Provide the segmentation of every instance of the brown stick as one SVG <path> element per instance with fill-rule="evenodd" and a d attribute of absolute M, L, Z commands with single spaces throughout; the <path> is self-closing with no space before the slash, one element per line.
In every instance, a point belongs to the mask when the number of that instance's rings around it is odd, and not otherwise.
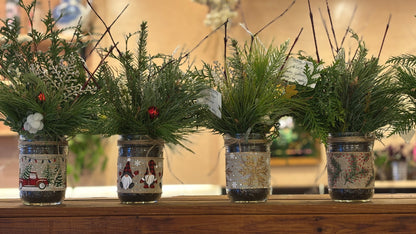
<path fill-rule="evenodd" d="M 334 50 L 333 46 L 329 33 L 326 23 L 326 22 L 323 16 L 320 8 L 319 7 L 319 12 L 321 17 L 324 28 L 326 32 L 326 33 L 330 46 L 333 57 L 335 58 Z"/>
<path fill-rule="evenodd" d="M 228 74 L 227 57 L 227 43 L 228 41 L 227 32 L 228 18 L 226 22 L 225 21 L 224 30 L 224 72 L 223 70 L 225 80 L 228 81 Z"/>
<path fill-rule="evenodd" d="M 303 31 L 303 26 L 300 31 L 294 41 L 294 42 L 291 47 L 285 59 L 285 60 L 280 69 L 280 71 L 282 71 L 284 67 L 287 62 L 287 61 L 290 56 L 292 51 L 298 40 L 300 36 Z"/>
<path fill-rule="evenodd" d="M 295 4 L 296 0 L 294 0 L 279 16 L 275 17 L 275 18 L 265 25 L 258 31 L 254 34 L 254 37 L 258 35 L 260 33 L 266 28 L 273 23 L 278 19 L 288 12 L 289 9 Z"/>
<path fill-rule="evenodd" d="M 337 52 L 339 49 L 336 37 L 336 35 L 333 24 L 330 10 L 328 0 L 326 0 L 326 4 L 328 15 L 330 21 L 330 25 L 332 30 L 332 33 L 334 38 L 336 49 Z"/>
<path fill-rule="evenodd" d="M 179 58 L 178 61 L 180 61 L 185 58 L 189 57 L 190 54 L 196 49 L 208 38 L 213 34 L 219 30 L 223 26 L 228 22 L 228 18 L 227 21 L 222 24 L 208 34 L 194 47 L 188 52 L 184 55 Z M 166 63 L 160 68 L 158 72 L 162 71 L 167 66 L 175 61 L 175 59 L 172 59 Z M 150 74 L 149 75 L 150 77 Z"/>
<path fill-rule="evenodd" d="M 249 51 L 251 52 L 252 47 L 254 40 L 255 37 L 265 29 L 277 20 L 286 14 L 293 5 L 295 4 L 296 0 L 294 0 L 283 12 L 268 23 L 262 27 L 262 28 L 252 35 L 251 36 L 250 50 Z"/>
<path fill-rule="evenodd" d="M 355 9 L 354 7 L 353 13 L 351 17 L 348 25 L 342 40 L 339 48 L 342 48 L 343 46 L 343 44 L 350 29 L 351 24 L 355 15 L 357 9 L 357 5 L 355 5 Z"/>
<path fill-rule="evenodd" d="M 389 17 L 388 22 L 386 26 L 385 32 L 383 36 L 382 42 L 378 55 L 377 59 L 378 58 L 379 60 L 381 52 L 383 48 L 385 40 L 389 27 L 392 15 L 390 13 Z"/>
<path fill-rule="evenodd" d="M 108 32 L 109 34 L 111 39 L 114 46 L 116 44 L 110 32 L 111 27 L 115 24 L 115 23 L 121 16 L 127 8 L 128 8 L 129 4 L 127 4 L 115 19 L 110 25 L 109 27 L 102 18 L 93 7 L 91 3 L 88 0 L 87 3 L 90 7 L 94 13 L 99 19 L 103 24 L 106 29 L 105 31 L 92 49 L 88 56 L 93 52 L 104 37 Z M 116 46 L 117 51 L 120 53 L 120 52 Z"/>
<path fill-rule="evenodd" d="M 207 39 L 213 34 L 219 30 L 221 28 L 228 23 L 228 18 L 227 21 L 226 21 L 215 29 L 208 34 L 195 46 L 188 52 L 183 56 L 181 57 L 183 58 L 188 57 L 190 54 L 191 53 L 196 49 Z"/>
<path fill-rule="evenodd" d="M 317 59 L 318 64 L 320 61 L 318 49 L 316 36 L 314 24 L 313 16 L 310 3 L 310 0 L 308 0 L 308 4 L 309 10 L 310 19 L 312 27 L 314 41 L 316 53 Z"/>

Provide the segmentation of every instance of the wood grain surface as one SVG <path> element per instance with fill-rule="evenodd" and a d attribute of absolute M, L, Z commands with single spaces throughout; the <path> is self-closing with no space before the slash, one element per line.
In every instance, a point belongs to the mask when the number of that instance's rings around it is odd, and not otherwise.
<path fill-rule="evenodd" d="M 247 233 L 251 232 L 264 233 L 416 233 L 416 194 L 376 194 L 373 200 L 367 203 L 338 203 L 331 201 L 328 195 L 272 195 L 267 203 L 257 204 L 236 204 L 230 203 L 226 196 L 200 196 L 164 198 L 155 204 L 129 205 L 120 204 L 118 200 L 112 199 L 99 199 L 65 200 L 64 204 L 56 207 L 35 207 L 22 205 L 19 199 L 0 200 L 0 233 L 155 233 L 159 232 L 168 233 Z"/>

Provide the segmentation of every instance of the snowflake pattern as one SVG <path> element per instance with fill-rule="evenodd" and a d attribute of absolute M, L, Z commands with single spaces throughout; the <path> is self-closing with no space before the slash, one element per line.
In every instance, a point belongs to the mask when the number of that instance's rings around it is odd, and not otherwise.
<path fill-rule="evenodd" d="M 138 160 L 135 160 L 134 165 L 137 167 L 143 164 L 142 161 Z"/>
<path fill-rule="evenodd" d="M 231 187 L 240 189 L 261 188 L 266 188 L 270 187 L 270 152 L 241 152 L 237 153 L 226 153 L 226 178 L 227 188 Z"/>

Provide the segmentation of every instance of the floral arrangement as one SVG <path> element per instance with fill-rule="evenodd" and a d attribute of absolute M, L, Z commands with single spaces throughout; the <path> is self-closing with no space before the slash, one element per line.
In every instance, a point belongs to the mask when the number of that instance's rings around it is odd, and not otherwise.
<path fill-rule="evenodd" d="M 2 20 L 3 25 L 0 29 L 1 40 L 0 49 L 0 74 L 2 78 L 0 84 L 0 112 L 1 120 L 14 131 L 29 139 L 34 137 L 52 139 L 56 139 L 86 131 L 93 123 L 97 110 L 93 95 L 96 91 L 96 87 L 88 85 L 86 73 L 84 67 L 85 62 L 78 52 L 87 46 L 87 42 L 83 37 L 80 27 L 75 27 L 73 36 L 71 40 L 61 39 L 60 34 L 67 29 L 56 29 L 56 21 L 50 11 L 42 20 L 45 28 L 44 32 L 38 31 L 32 27 L 26 37 L 22 39 L 20 35 L 21 25 L 18 19 L 10 19 Z M 36 4 L 36 0 L 26 6 L 21 0 L 19 4 L 24 10 L 32 26 L 33 20 L 31 14 Z M 46 46 L 48 49 L 39 49 Z"/>
<path fill-rule="evenodd" d="M 278 121 L 283 116 L 291 114 L 293 105 L 297 102 L 291 98 L 294 94 L 293 86 L 283 79 L 284 70 L 283 68 L 286 60 L 288 47 L 288 41 L 277 47 L 270 46 L 266 48 L 262 45 L 258 38 L 253 38 L 252 44 L 246 44 L 241 48 L 234 39 L 231 44 L 233 51 L 232 56 L 226 58 L 224 67 L 217 63 L 215 66 L 204 64 L 204 69 L 200 71 L 200 76 L 204 76 L 210 79 L 212 87 L 216 89 L 222 96 L 221 119 L 212 114 L 208 115 L 206 123 L 207 127 L 220 134 L 227 134 L 234 137 L 238 134 L 242 134 L 247 136 L 251 133 L 261 134 L 264 138 L 268 133 L 270 137 L 276 137 L 278 134 Z"/>
<path fill-rule="evenodd" d="M 340 48 L 337 53 L 332 64 L 322 69 L 318 78 L 313 80 L 317 83 L 314 88 L 301 85 L 297 85 L 296 89 L 298 90 L 297 96 L 307 102 L 307 105 L 302 108 L 303 110 L 298 112 L 297 119 L 302 123 L 304 127 L 312 132 L 314 136 L 325 142 L 329 133 L 358 132 L 365 135 L 374 135 L 379 138 L 386 132 L 390 133 L 404 130 L 407 126 L 406 120 L 407 110 L 406 101 L 400 92 L 400 88 L 395 79 L 391 69 L 384 65 L 379 65 L 379 59 L 375 57 L 368 58 L 368 51 L 365 46 L 364 42 L 358 39 L 358 35 L 352 32 L 352 36 L 358 43 L 356 52 L 351 59 L 347 60 L 344 49 Z M 313 74 L 310 73 L 313 69 L 306 67 L 305 72 L 310 79 Z M 313 66 L 316 68 L 319 64 L 315 62 Z"/>
<path fill-rule="evenodd" d="M 177 59 L 170 55 L 159 54 L 155 55 L 149 55 L 146 48 L 147 44 L 147 23 L 143 21 L 138 32 L 126 36 L 126 46 L 129 40 L 138 33 L 137 55 L 127 49 L 123 52 L 117 49 L 109 55 L 118 61 L 121 66 L 118 73 L 114 72 L 106 62 L 96 74 L 102 83 L 101 101 L 102 105 L 102 127 L 99 131 L 108 135 L 144 135 L 156 140 L 162 140 L 166 143 L 178 144 L 183 146 L 182 142 L 188 134 L 195 132 L 198 124 L 197 117 L 202 113 L 204 105 L 196 102 L 202 95 L 202 90 L 207 89 L 204 80 L 193 76 L 190 69 L 181 70 L 181 65 L 185 66 L 184 61 L 186 56 L 181 56 Z"/>

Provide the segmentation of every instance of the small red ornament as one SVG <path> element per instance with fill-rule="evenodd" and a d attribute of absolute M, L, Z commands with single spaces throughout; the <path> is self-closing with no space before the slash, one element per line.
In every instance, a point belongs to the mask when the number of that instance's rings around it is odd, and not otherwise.
<path fill-rule="evenodd" d="M 154 119 L 158 117 L 159 116 L 159 112 L 157 108 L 154 106 L 152 106 L 148 108 L 148 113 L 151 119 Z"/>
<path fill-rule="evenodd" d="M 38 99 L 38 101 L 43 102 L 46 100 L 46 99 L 45 95 L 41 92 L 40 92 L 37 97 Z"/>

